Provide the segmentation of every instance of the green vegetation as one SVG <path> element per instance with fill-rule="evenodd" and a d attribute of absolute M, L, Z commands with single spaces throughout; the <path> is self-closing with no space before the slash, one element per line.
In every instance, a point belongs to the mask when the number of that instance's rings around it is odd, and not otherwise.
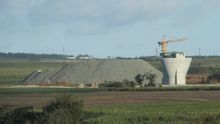
<path fill-rule="evenodd" d="M 58 59 L 62 60 L 66 57 L 64 55 L 54 54 L 42 54 L 26 53 L 14 53 L 8 52 L 10 53 L 4 53 L 0 52 L 0 60 L 30 60 L 34 61 L 47 60 L 58 60 Z"/>
<path fill-rule="evenodd" d="M 64 64 L 60 62 L 43 62 L 25 61 L 0 61 L 0 84 L 19 84 L 23 79 L 34 71 L 41 70 L 46 70 L 55 69 L 60 67 Z"/>
<path fill-rule="evenodd" d="M 69 95 L 63 95 L 65 96 L 58 97 L 55 101 L 43 108 L 43 113 L 44 111 L 45 116 L 43 116 L 43 122 L 46 124 L 79 124 L 82 118 L 83 110 L 83 103 L 82 99 Z"/>
<path fill-rule="evenodd" d="M 138 74 L 135 78 L 136 82 L 140 85 L 139 86 L 143 87 L 143 82 L 144 80 L 148 80 L 149 81 L 147 85 L 146 83 L 144 87 L 151 86 L 151 87 L 155 87 L 156 86 L 155 81 L 157 77 L 157 75 L 152 73 L 147 72 L 145 73 L 142 75 L 143 74 Z"/>
<path fill-rule="evenodd" d="M 84 89 L 76 88 L 0 88 L 0 94 L 22 94 L 37 93 L 46 93 L 44 94 L 53 93 L 90 93 L 95 92 L 108 91 L 108 89 L 96 88 L 82 88 Z"/>
<path fill-rule="evenodd" d="M 12 109 L 8 107 L 1 107 L 0 110 L 0 123 L 3 124 L 78 124 L 82 121 L 83 109 L 83 103 L 82 99 L 69 95 L 66 95 L 59 97 L 54 101 L 42 109 L 42 112 L 35 112 L 32 107 L 24 107 Z"/>
<path fill-rule="evenodd" d="M 179 101 L 170 102 L 166 101 L 161 101 L 159 102 L 151 102 L 142 104 L 124 105 L 117 105 L 101 107 L 96 107 L 88 108 L 86 111 L 92 114 L 93 112 L 96 116 L 98 112 L 99 113 L 101 114 L 97 117 L 93 117 L 88 119 L 89 124 L 191 124 L 216 124 L 220 123 L 220 106 L 219 102 L 199 102 L 193 101 L 195 102 Z"/>
<path fill-rule="evenodd" d="M 107 88 L 111 87 L 116 88 L 133 88 L 137 86 L 142 87 L 156 87 L 155 81 L 157 77 L 157 75 L 149 72 L 144 73 L 143 75 L 141 74 L 139 74 L 134 77 L 136 82 L 132 81 L 130 81 L 126 79 L 120 82 L 118 81 L 107 81 L 101 84 L 99 84 L 99 88 Z M 145 80 L 149 81 L 146 83 L 145 81 L 145 85 L 143 82 Z"/>
<path fill-rule="evenodd" d="M 215 71 L 217 72 L 214 72 L 210 75 L 208 77 L 207 82 L 210 82 L 208 83 L 213 82 L 220 82 L 220 71 Z"/>
<path fill-rule="evenodd" d="M 15 124 L 19 123 L 26 124 L 81 124 L 220 124 L 220 101 L 164 101 L 150 101 L 145 103 L 139 104 L 110 105 L 108 106 L 96 106 L 83 108 L 82 99 L 69 95 L 65 95 L 60 97 L 59 97 L 53 102 L 44 107 L 41 111 L 35 111 L 32 106 L 12 109 L 11 107 L 5 106 L 0 108 L 0 123 L 9 124 Z"/>
<path fill-rule="evenodd" d="M 126 88 L 130 87 L 130 88 L 135 86 L 135 82 L 134 81 L 130 81 L 126 79 L 120 82 L 118 81 L 107 81 L 103 83 L 99 84 L 99 88 L 110 88 L 108 87 L 117 88 Z"/>
<path fill-rule="evenodd" d="M 119 87 L 99 88 L 62 88 L 0 88 L 0 94 L 21 94 L 38 93 L 46 93 L 44 94 L 53 93 L 90 93 L 95 92 L 112 91 L 149 91 L 220 91 L 220 86 L 218 85 L 219 86 L 215 85 L 217 86 L 190 86 L 172 87 L 152 87 L 134 88 L 128 88 L 130 87 L 124 88 Z"/>

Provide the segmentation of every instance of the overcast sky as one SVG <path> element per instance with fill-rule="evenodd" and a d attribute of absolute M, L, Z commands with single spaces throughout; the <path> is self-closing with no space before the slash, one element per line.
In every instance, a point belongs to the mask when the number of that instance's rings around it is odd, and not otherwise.
<path fill-rule="evenodd" d="M 187 42 L 169 44 L 169 50 L 182 51 L 189 55 L 198 55 L 200 47 L 202 54 L 209 55 L 220 55 L 220 0 L 0 0 L 0 52 L 17 52 L 40 53 L 61 53 L 64 47 L 66 53 L 75 55 L 87 53 L 96 57 L 117 56 L 131 57 L 149 55 L 155 55 L 155 48 L 160 49 L 157 42 L 161 40 L 163 34 L 166 34 L 167 39 L 188 38 Z"/>

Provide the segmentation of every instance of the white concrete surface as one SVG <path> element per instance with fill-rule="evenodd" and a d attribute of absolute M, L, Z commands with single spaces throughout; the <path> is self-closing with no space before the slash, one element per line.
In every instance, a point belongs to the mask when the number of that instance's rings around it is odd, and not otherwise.
<path fill-rule="evenodd" d="M 177 53 L 176 52 L 175 57 L 166 57 L 162 58 L 162 60 L 163 66 L 165 70 L 164 69 L 163 80 L 163 84 L 172 85 L 185 85 L 186 83 L 186 75 L 190 65 L 192 58 L 186 58 L 184 54 Z"/>

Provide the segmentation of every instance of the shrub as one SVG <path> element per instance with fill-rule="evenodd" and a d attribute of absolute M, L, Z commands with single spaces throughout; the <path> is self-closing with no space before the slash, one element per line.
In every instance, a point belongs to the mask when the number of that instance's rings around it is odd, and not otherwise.
<path fill-rule="evenodd" d="M 218 114 L 204 114 L 202 115 L 193 121 L 192 123 L 199 124 L 219 124 L 220 122 L 220 115 Z"/>
<path fill-rule="evenodd" d="M 41 114 L 43 113 L 34 113 L 33 111 L 33 107 L 31 106 L 26 106 L 28 107 L 23 107 L 14 109 L 8 108 L 3 108 L 6 110 L 1 111 L 0 123 L 3 124 L 38 124 L 42 123 L 40 122 Z"/>
<path fill-rule="evenodd" d="M 207 81 L 211 83 L 213 81 L 215 81 L 220 82 L 220 71 L 217 71 L 215 72 L 208 76 L 208 77 Z"/>
<path fill-rule="evenodd" d="M 34 112 L 32 106 L 23 107 L 14 109 L 7 107 L 1 107 L 0 110 L 0 124 L 79 124 L 82 120 L 82 116 L 83 112 L 82 107 L 83 107 L 82 100 L 77 97 L 76 97 L 69 95 L 63 95 L 65 96 L 58 97 L 55 101 L 43 108 L 43 112 Z"/>
<path fill-rule="evenodd" d="M 99 87 L 123 87 L 122 83 L 121 82 L 117 82 L 115 81 L 116 82 L 112 81 L 109 82 L 105 81 L 104 83 L 100 84 L 99 83 Z"/>
<path fill-rule="evenodd" d="M 115 87 L 119 88 L 134 87 L 135 86 L 135 82 L 134 81 L 130 81 L 126 79 L 120 82 L 121 81 L 108 81 L 110 82 L 106 81 L 104 83 L 100 84 L 99 83 L 99 87 L 113 87 L 117 88 Z"/>
<path fill-rule="evenodd" d="M 46 116 L 45 116 L 43 120 L 44 120 L 45 124 L 79 124 L 81 119 L 82 119 L 82 115 L 83 111 L 82 109 L 83 105 L 82 103 L 83 103 L 82 99 L 80 99 L 77 97 L 76 97 L 69 95 L 65 95 L 58 98 L 53 102 L 47 106 L 43 108 L 43 110 Z"/>

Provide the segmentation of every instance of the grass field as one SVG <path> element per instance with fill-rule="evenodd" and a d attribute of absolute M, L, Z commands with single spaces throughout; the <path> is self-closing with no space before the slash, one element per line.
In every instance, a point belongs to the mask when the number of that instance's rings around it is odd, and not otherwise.
<path fill-rule="evenodd" d="M 186 101 L 161 101 L 159 102 L 154 102 L 139 104 L 117 105 L 108 106 L 102 107 L 93 107 L 85 110 L 89 112 L 95 115 L 87 120 L 89 123 L 96 124 L 197 124 L 216 124 L 220 123 L 220 102 L 207 102 L 190 101 L 192 102 Z"/>
<path fill-rule="evenodd" d="M 19 84 L 23 79 L 34 71 L 40 70 L 44 70 L 55 69 L 60 67 L 64 64 L 60 62 L 42 62 L 24 61 L 0 61 L 0 84 Z"/>

